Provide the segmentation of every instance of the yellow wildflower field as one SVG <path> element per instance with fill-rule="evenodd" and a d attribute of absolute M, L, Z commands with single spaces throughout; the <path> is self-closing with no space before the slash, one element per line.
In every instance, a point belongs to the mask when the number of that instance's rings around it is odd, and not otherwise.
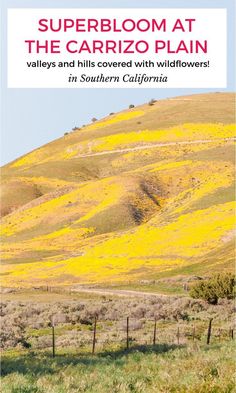
<path fill-rule="evenodd" d="M 1 240 L 2 277 L 4 286 L 31 286 L 37 284 L 65 285 L 75 283 L 117 283 L 138 282 L 143 279 L 169 278 L 176 275 L 209 274 L 223 270 L 233 269 L 234 189 L 234 137 L 235 129 L 233 109 L 234 96 L 225 93 L 200 95 L 193 98 L 157 101 L 151 107 L 147 104 L 115 114 L 81 128 L 26 155 L 5 166 L 2 171 L 3 187 L 2 199 Z"/>

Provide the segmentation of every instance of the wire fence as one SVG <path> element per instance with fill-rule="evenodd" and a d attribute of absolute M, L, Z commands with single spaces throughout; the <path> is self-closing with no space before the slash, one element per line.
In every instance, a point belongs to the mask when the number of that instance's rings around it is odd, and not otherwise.
<path fill-rule="evenodd" d="M 188 344 L 191 342 L 197 342 L 209 345 L 213 342 L 218 342 L 234 339 L 234 328 L 231 327 L 227 329 L 218 327 L 214 322 L 213 318 L 199 325 L 189 324 L 170 324 L 161 322 L 156 319 L 137 319 L 128 317 L 121 320 L 113 321 L 101 320 L 97 317 L 95 317 L 92 325 L 87 326 L 83 331 L 79 325 L 67 326 L 67 340 L 62 344 L 60 341 L 61 336 L 60 331 L 60 325 L 56 325 L 51 321 L 51 334 L 48 338 L 47 348 L 51 348 L 53 357 L 56 357 L 56 349 L 64 346 L 69 347 L 74 347 L 78 350 L 87 347 L 92 354 L 111 348 L 111 345 L 128 350 L 135 347 L 142 346 L 153 346 L 165 344 L 179 346 Z"/>

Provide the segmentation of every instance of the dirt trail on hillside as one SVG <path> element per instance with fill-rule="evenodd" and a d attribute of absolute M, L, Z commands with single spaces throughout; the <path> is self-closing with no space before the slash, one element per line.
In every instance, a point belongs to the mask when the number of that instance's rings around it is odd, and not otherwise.
<path fill-rule="evenodd" d="M 204 140 L 185 141 L 173 142 L 159 143 L 146 145 L 138 146 L 131 148 L 118 149 L 114 150 L 100 152 L 94 153 L 81 154 L 74 157 L 75 158 L 81 158 L 97 156 L 112 154 L 117 153 L 124 153 L 128 152 L 141 150 L 159 147 L 173 146 L 186 145 L 197 144 L 202 143 L 200 144 L 207 143 L 213 143 L 221 141 L 235 141 L 236 139 L 236 138 L 232 137 L 230 138 L 223 138 Z"/>
<path fill-rule="evenodd" d="M 158 293 L 147 292 L 131 290 L 127 290 L 109 289 L 105 289 L 87 288 L 81 287 L 77 286 L 79 287 L 75 287 L 71 290 L 72 294 L 74 292 L 88 293 L 102 295 L 113 295 L 121 297 L 154 297 L 168 297 L 173 295 L 166 295 Z"/>

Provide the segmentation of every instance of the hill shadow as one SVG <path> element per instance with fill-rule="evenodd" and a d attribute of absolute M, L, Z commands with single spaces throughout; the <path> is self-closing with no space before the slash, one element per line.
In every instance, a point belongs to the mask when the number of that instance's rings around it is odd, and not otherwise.
<path fill-rule="evenodd" d="M 71 365 L 74 366 L 78 365 L 95 366 L 98 364 L 108 365 L 112 362 L 121 367 L 125 362 L 128 355 L 137 352 L 145 354 L 154 353 L 159 354 L 174 350 L 184 346 L 172 344 L 171 345 L 165 344 L 157 344 L 155 345 L 134 345 L 128 349 L 120 348 L 116 350 L 109 350 L 98 353 L 94 355 L 90 353 L 76 354 L 58 354 L 53 358 L 50 352 L 43 352 L 39 353 L 31 352 L 15 357 L 6 357 L 2 356 L 2 364 L 1 373 L 2 377 L 17 372 L 24 375 L 29 374 L 35 376 L 40 376 L 48 374 L 56 374 L 58 369 Z"/>

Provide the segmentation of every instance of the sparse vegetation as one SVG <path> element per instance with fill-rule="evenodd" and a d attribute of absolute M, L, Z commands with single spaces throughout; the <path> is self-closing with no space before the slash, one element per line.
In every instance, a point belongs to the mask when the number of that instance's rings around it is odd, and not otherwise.
<path fill-rule="evenodd" d="M 94 117 L 90 120 L 93 122 L 96 122 L 98 119 Z"/>
<path fill-rule="evenodd" d="M 57 344 L 58 348 L 76 345 L 91 344 L 91 331 L 93 327 L 95 315 L 98 319 L 98 341 L 109 343 L 114 341 L 121 346 L 125 336 L 126 324 L 126 317 L 130 317 L 130 332 L 138 332 L 133 338 L 135 344 L 141 344 L 146 337 L 149 344 L 152 340 L 154 319 L 157 319 L 159 342 L 175 342 L 176 336 L 176 327 L 178 322 L 181 331 L 182 339 L 185 344 L 188 340 L 188 336 L 194 324 L 200 340 L 205 341 L 209 315 L 214 317 L 213 327 L 215 332 L 220 328 L 225 329 L 226 333 L 221 336 L 228 335 L 228 331 L 232 326 L 233 300 L 223 300 L 216 306 L 209 305 L 205 301 L 188 298 L 172 297 L 158 297 L 122 299 L 105 296 L 101 298 L 94 297 L 81 299 L 81 295 L 72 292 L 70 300 L 53 301 L 54 293 L 46 294 L 50 301 L 37 303 L 22 300 L 16 301 L 3 301 L 1 307 L 2 329 L 1 334 L 2 338 L 1 342 L 4 349 L 10 348 L 31 346 L 33 348 L 43 348 L 51 346 L 51 331 L 49 327 L 53 324 L 56 328 Z M 29 298 L 36 294 L 38 298 L 46 295 L 36 290 L 28 294 Z"/>
<path fill-rule="evenodd" d="M 59 295 L 52 293 L 45 293 L 35 290 L 37 302 L 28 301 L 20 299 L 33 297 L 34 291 L 29 295 L 19 292 L 17 301 L 3 301 L 1 311 L 4 329 L 2 335 L 8 335 L 8 339 L 2 341 L 4 348 L 2 355 L 2 393 L 19 392 L 55 393 L 100 392 L 104 393 L 117 392 L 131 393 L 162 392 L 201 393 L 209 391 L 230 393 L 234 391 L 234 349 L 233 342 L 228 333 L 233 317 L 233 300 L 220 300 L 218 305 L 213 306 L 204 301 L 187 298 L 172 297 L 144 298 L 115 298 L 107 296 L 95 297 L 85 297 L 81 294 L 71 293 L 72 300 L 52 300 Z M 206 347 L 206 335 L 209 315 L 214 318 L 211 344 Z M 91 356 L 94 318 L 98 315 L 95 355 Z M 52 320 L 55 327 L 56 341 L 56 357 L 52 359 Z M 129 350 L 126 349 L 126 315 L 130 315 L 129 327 L 130 333 Z M 154 317 L 157 321 L 157 330 L 156 345 L 152 344 Z M 177 326 L 180 332 L 179 345 L 176 337 Z M 192 334 L 194 326 L 194 340 Z"/>

